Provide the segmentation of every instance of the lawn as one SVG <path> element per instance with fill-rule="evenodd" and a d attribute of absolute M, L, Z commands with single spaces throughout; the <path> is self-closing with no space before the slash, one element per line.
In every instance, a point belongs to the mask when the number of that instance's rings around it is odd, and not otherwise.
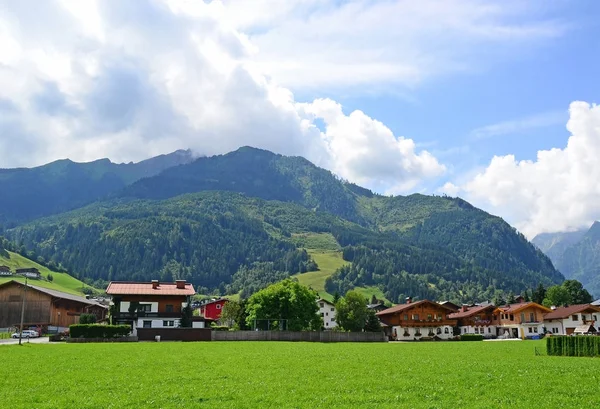
<path fill-rule="evenodd" d="M 0 254 L 0 265 L 5 265 L 11 268 L 13 272 L 18 268 L 37 268 L 43 277 L 47 278 L 48 274 L 52 275 L 54 281 L 38 280 L 28 280 L 28 283 L 42 287 L 65 292 L 77 295 L 83 295 L 82 291 L 83 287 L 90 287 L 66 273 L 61 273 L 52 271 L 45 267 L 16 253 L 7 251 L 7 256 Z M 0 278 L 0 284 L 11 280 L 15 280 L 25 282 L 24 278 L 20 276 L 14 276 L 12 277 L 4 277 Z"/>
<path fill-rule="evenodd" d="M 341 343 L 333 344 L 270 342 L 139 343 L 133 344 L 80 344 L 1 346 L 0 389 L 3 407 L 55 408 L 60 407 L 91 408 L 177 408 L 186 407 L 227 408 L 528 408 L 600 408 L 600 359 L 536 356 L 533 349 L 545 350 L 543 341 L 520 342 L 475 342 L 360 344 Z"/>
<path fill-rule="evenodd" d="M 301 284 L 311 288 L 318 292 L 321 297 L 330 301 L 333 299 L 333 294 L 328 294 L 325 290 L 325 280 L 339 268 L 348 263 L 343 260 L 341 252 L 335 251 L 307 250 L 319 267 L 320 270 L 296 275 L 295 276 Z"/>

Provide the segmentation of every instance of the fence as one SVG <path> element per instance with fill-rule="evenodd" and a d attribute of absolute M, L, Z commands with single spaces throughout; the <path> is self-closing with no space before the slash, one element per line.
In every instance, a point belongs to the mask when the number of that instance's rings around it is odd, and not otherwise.
<path fill-rule="evenodd" d="M 212 331 L 212 341 L 291 341 L 314 342 L 386 342 L 387 340 L 383 332 L 347 332 L 325 331 L 317 332 L 269 331 Z"/>
<path fill-rule="evenodd" d="M 126 336 L 128 337 L 108 338 L 66 338 L 66 343 L 89 343 L 118 342 L 138 342 L 138 337 L 132 336 Z"/>
<path fill-rule="evenodd" d="M 160 336 L 161 341 L 211 341 L 211 329 L 191 328 L 137 328 L 137 335 L 140 341 L 155 341 L 155 336 Z"/>
<path fill-rule="evenodd" d="M 552 336 L 547 339 L 547 351 L 548 355 L 557 356 L 587 356 L 589 357 L 600 356 L 600 337 L 596 336 Z"/>

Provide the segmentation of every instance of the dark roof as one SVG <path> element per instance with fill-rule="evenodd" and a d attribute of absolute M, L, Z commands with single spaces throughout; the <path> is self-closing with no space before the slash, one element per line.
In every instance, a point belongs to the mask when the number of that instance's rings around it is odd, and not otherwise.
<path fill-rule="evenodd" d="M 94 305 L 99 306 L 103 308 L 107 308 L 106 306 L 80 296 L 75 295 L 34 285 L 30 284 L 27 284 L 28 287 L 49 295 L 56 298 L 64 299 L 78 302 L 90 305 Z M 16 280 L 12 280 L 0 285 L 0 287 L 6 285 L 10 283 L 14 283 L 25 286 L 25 284 Z"/>
<path fill-rule="evenodd" d="M 596 312 L 600 312 L 600 308 L 589 304 L 576 304 L 578 305 L 565 306 L 557 308 L 545 315 L 544 314 L 544 319 L 561 319 L 569 317 L 570 315 L 578 313 L 589 309 Z"/>
<path fill-rule="evenodd" d="M 466 311 L 460 311 L 453 313 L 448 316 L 451 319 L 466 318 L 477 314 L 489 309 L 495 309 L 495 305 L 482 305 L 480 306 L 476 306 L 468 308 Z"/>
<path fill-rule="evenodd" d="M 320 298 L 315 302 L 320 303 L 318 302 L 323 302 L 329 304 L 333 306 L 335 306 L 335 304 L 334 303 L 322 298 Z"/>
<path fill-rule="evenodd" d="M 455 304 L 450 301 L 439 301 L 438 304 L 448 307 L 449 307 L 456 311 L 460 309 L 460 307 L 459 306 Z"/>
<path fill-rule="evenodd" d="M 454 313 L 454 309 L 429 300 L 420 300 L 422 301 L 413 302 L 405 304 L 400 304 L 377 313 L 378 316 L 392 314 L 396 313 L 421 305 L 425 303 L 431 304 L 445 309 Z"/>

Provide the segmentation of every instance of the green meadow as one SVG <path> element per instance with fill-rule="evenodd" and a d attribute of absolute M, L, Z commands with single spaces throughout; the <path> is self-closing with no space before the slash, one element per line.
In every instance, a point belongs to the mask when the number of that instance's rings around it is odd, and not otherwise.
<path fill-rule="evenodd" d="M 271 342 L 150 343 L 75 344 L 0 346 L 0 392 L 3 408 L 180 408 L 184 407 L 231 408 L 593 408 L 600 407 L 600 359 L 594 358 L 546 357 L 544 341 L 510 342 L 383 343 L 379 344 L 342 343 L 334 344 Z M 536 347 L 542 355 L 535 355 Z"/>

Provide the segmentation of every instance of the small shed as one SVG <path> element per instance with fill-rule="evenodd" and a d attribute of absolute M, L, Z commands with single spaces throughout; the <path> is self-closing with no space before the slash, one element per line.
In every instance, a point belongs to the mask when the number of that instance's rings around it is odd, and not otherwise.
<path fill-rule="evenodd" d="M 574 334 L 579 335 L 581 335 L 596 334 L 597 332 L 596 328 L 593 325 L 589 324 L 584 324 L 586 325 L 581 325 L 577 327 L 574 331 Z"/>

